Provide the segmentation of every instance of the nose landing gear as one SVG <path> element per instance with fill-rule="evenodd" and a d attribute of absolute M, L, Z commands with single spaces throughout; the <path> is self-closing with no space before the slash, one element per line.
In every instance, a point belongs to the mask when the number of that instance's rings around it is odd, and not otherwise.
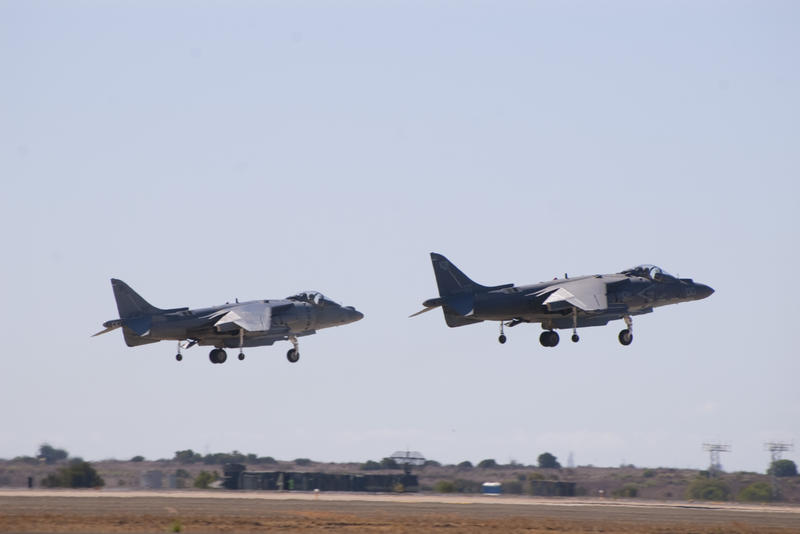
<path fill-rule="evenodd" d="M 623 318 L 626 324 L 627 328 L 620 331 L 618 337 L 619 341 L 623 346 L 627 346 L 631 344 L 633 339 L 632 328 L 632 320 L 630 316 L 626 315 Z"/>
<path fill-rule="evenodd" d="M 294 336 L 289 337 L 289 341 L 293 344 L 293 348 L 288 351 L 286 356 L 289 362 L 294 363 L 298 361 L 300 357 L 299 348 L 299 344 L 297 338 Z"/>

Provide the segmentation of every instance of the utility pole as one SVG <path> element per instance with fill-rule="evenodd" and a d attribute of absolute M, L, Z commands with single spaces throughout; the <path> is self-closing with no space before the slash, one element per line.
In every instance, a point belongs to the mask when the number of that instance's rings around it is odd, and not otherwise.
<path fill-rule="evenodd" d="M 765 449 L 770 451 L 771 455 L 771 461 L 770 465 L 771 477 L 772 499 L 777 500 L 779 496 L 779 490 L 775 467 L 775 463 L 781 459 L 782 453 L 793 449 L 793 443 L 773 442 L 769 442 L 764 444 Z"/>
<path fill-rule="evenodd" d="M 702 448 L 710 453 L 710 464 L 709 468 L 710 476 L 716 476 L 722 469 L 720 458 L 720 453 L 725 452 L 729 452 L 731 449 L 730 445 L 718 443 L 704 443 Z"/>

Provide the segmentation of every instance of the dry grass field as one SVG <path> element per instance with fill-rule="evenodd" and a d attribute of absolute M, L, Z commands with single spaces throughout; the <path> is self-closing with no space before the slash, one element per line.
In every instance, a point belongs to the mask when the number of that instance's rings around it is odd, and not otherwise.
<path fill-rule="evenodd" d="M 281 493 L 266 493 L 198 491 L 169 492 L 73 490 L 55 491 L 0 490 L 0 532 L 39 533 L 146 533 L 182 532 L 193 533 L 256 532 L 305 533 L 317 532 L 358 533 L 534 533 L 717 534 L 775 534 L 800 533 L 800 508 L 782 506 L 703 505 L 632 501 L 628 502 L 569 499 L 541 499 L 521 497 L 473 497 Z"/>

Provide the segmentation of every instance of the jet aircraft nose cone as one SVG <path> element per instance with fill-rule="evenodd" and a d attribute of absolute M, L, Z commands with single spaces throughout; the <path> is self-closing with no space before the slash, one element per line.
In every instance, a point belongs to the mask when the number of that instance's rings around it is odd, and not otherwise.
<path fill-rule="evenodd" d="M 352 306 L 348 306 L 344 308 L 349 312 L 347 318 L 349 322 L 354 322 L 360 320 L 364 317 L 364 314 L 358 311 Z"/>
<path fill-rule="evenodd" d="M 697 284 L 696 286 L 697 298 L 700 299 L 706 298 L 715 292 L 714 289 L 707 285 L 701 284 Z"/>

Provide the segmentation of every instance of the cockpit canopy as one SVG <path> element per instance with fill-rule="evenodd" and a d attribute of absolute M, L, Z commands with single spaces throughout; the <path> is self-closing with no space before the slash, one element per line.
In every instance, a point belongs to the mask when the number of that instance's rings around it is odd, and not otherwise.
<path fill-rule="evenodd" d="M 643 264 L 627 270 L 622 273 L 631 276 L 635 276 L 649 279 L 655 281 L 661 281 L 667 279 L 673 279 L 676 278 L 659 267 L 651 264 Z"/>
<path fill-rule="evenodd" d="M 315 291 L 305 291 L 286 298 L 287 300 L 291 300 L 299 302 L 304 302 L 316 305 L 338 304 L 336 302 L 325 297 L 322 293 Z"/>

